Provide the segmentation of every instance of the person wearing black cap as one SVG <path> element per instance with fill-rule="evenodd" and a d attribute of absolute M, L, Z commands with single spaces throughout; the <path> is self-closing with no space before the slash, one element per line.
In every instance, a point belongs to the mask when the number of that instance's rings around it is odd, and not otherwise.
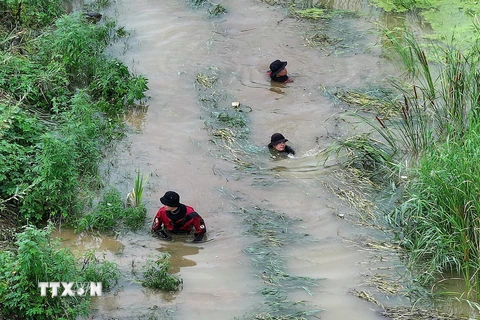
<path fill-rule="evenodd" d="M 274 133 L 271 137 L 271 141 L 268 145 L 268 147 L 271 153 L 275 157 L 279 155 L 284 156 L 295 155 L 295 152 L 290 146 L 286 145 L 287 139 L 280 133 Z"/>
<path fill-rule="evenodd" d="M 189 234 L 194 229 L 195 233 L 193 242 L 201 242 L 206 234 L 206 226 L 202 217 L 191 207 L 180 203 L 180 196 L 175 191 L 168 191 L 159 199 L 164 206 L 159 209 L 154 219 L 152 227 L 152 232 L 163 240 L 172 240 L 172 238 L 166 231 L 176 234 Z"/>
<path fill-rule="evenodd" d="M 270 65 L 270 68 L 269 75 L 272 81 L 274 81 L 284 83 L 292 82 L 292 80 L 288 78 L 286 66 L 287 65 L 287 61 L 274 60 Z"/>

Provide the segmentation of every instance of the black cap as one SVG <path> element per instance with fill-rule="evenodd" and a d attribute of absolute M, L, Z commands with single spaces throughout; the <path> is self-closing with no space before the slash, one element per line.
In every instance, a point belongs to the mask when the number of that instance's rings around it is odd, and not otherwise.
<path fill-rule="evenodd" d="M 167 191 L 164 196 L 160 198 L 161 203 L 167 206 L 172 207 L 179 207 L 180 203 L 180 197 L 177 192 L 171 191 Z"/>
<path fill-rule="evenodd" d="M 271 76 L 275 76 L 282 70 L 286 67 L 287 63 L 287 61 L 283 61 L 283 62 L 279 60 L 275 60 L 270 64 Z"/>
<path fill-rule="evenodd" d="M 286 142 L 288 141 L 282 134 L 278 133 L 274 133 L 271 137 L 271 145 L 274 146 L 282 142 Z"/>

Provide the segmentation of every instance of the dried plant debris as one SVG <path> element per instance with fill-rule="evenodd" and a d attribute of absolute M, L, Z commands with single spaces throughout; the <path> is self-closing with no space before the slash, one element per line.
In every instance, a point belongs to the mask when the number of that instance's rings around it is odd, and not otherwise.
<path fill-rule="evenodd" d="M 429 310 L 417 308 L 397 307 L 389 307 L 384 309 L 382 315 L 389 318 L 393 320 L 467 320 L 467 317 L 462 317 L 456 316 L 452 314 L 445 313 L 433 310 Z"/>
<path fill-rule="evenodd" d="M 200 84 L 202 87 L 207 88 L 212 88 L 217 80 L 218 80 L 218 76 L 214 75 L 209 76 L 203 73 L 198 73 L 196 79 L 196 83 Z"/>
<path fill-rule="evenodd" d="M 307 46 L 311 47 L 328 46 L 334 45 L 341 42 L 343 40 L 339 38 L 335 38 L 331 37 L 324 33 L 318 33 L 318 32 L 314 34 L 313 35 L 304 37 Z"/>
<path fill-rule="evenodd" d="M 386 274 L 378 274 L 368 275 L 363 284 L 369 286 L 373 287 L 386 294 L 393 295 L 401 294 L 404 289 L 398 282 L 393 279 L 388 279 Z"/>
<path fill-rule="evenodd" d="M 375 299 L 371 293 L 367 291 L 354 289 L 350 292 L 352 292 L 352 294 L 360 298 L 371 303 L 381 306 L 383 309 L 383 305 Z"/>
<path fill-rule="evenodd" d="M 358 106 L 360 110 L 370 112 L 374 112 L 381 115 L 384 118 L 390 118 L 395 116 L 399 114 L 401 108 L 399 104 L 394 100 L 392 100 L 386 97 L 382 98 L 377 97 L 368 93 L 364 93 L 359 91 L 351 90 L 338 90 L 332 94 L 341 101 L 346 103 L 352 106 Z"/>

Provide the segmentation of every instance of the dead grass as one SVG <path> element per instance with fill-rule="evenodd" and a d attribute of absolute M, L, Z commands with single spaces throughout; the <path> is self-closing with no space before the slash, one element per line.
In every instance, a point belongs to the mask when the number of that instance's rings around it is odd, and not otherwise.
<path fill-rule="evenodd" d="M 383 99 L 362 92 L 351 90 L 338 90 L 332 94 L 341 101 L 346 103 L 352 106 L 357 106 L 359 110 L 376 113 L 382 116 L 382 118 L 388 119 L 398 115 L 401 109 L 400 105 L 392 101 L 387 101 Z"/>

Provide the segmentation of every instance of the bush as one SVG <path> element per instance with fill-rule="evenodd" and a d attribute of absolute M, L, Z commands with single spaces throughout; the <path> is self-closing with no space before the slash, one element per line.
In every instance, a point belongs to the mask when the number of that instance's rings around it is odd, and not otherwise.
<path fill-rule="evenodd" d="M 52 23 L 52 21 L 64 13 L 63 6 L 63 1 L 59 0 L 8 0 L 2 4 L 0 8 L 5 9 L 2 13 L 7 17 L 11 18 L 13 24 L 17 24 L 29 27 L 41 27 L 46 26 Z"/>
<path fill-rule="evenodd" d="M 163 291 L 176 291 L 180 289 L 180 285 L 183 283 L 183 279 L 179 276 L 169 274 L 168 271 L 170 264 L 170 254 L 163 254 L 163 255 L 154 260 L 148 259 L 145 267 L 144 278 L 141 283 L 145 287 L 162 290 Z"/>
<path fill-rule="evenodd" d="M 121 274 L 117 266 L 114 262 L 106 261 L 101 262 L 95 255 L 94 251 L 90 250 L 84 254 L 84 258 L 82 270 L 83 270 L 83 278 L 85 282 L 101 282 L 103 291 L 108 291 L 115 286 L 120 278 Z"/>
<path fill-rule="evenodd" d="M 21 211 L 25 219 L 29 219 L 35 223 L 45 218 L 65 218 L 70 215 L 74 215 L 80 210 L 77 198 L 79 185 L 78 178 L 78 173 L 76 169 L 76 162 L 78 158 L 75 148 L 74 142 L 71 137 L 59 137 L 49 133 L 43 136 L 42 142 L 40 146 L 42 150 L 37 157 L 38 164 L 27 174 L 38 177 L 38 182 L 33 189 L 32 192 L 25 196 L 24 202 Z"/>
<path fill-rule="evenodd" d="M 71 297 L 59 299 L 48 295 L 42 298 L 37 282 L 51 282 L 66 281 L 71 282 L 83 280 L 76 265 L 75 257 L 68 249 L 57 249 L 54 242 L 50 241 L 50 233 L 47 229 L 41 230 L 27 226 L 24 232 L 17 234 L 16 244 L 18 248 L 16 252 L 0 252 L 0 306 L 4 315 L 12 319 L 42 320 L 47 319 L 74 319 L 78 316 L 87 316 L 90 303 L 89 299 L 82 297 Z"/>
<path fill-rule="evenodd" d="M 121 194 L 117 189 L 112 188 L 105 191 L 101 199 L 95 209 L 90 213 L 79 219 L 76 230 L 78 232 L 89 230 L 97 230 L 104 231 L 111 230 L 123 219 L 124 213 L 124 204 L 121 198 Z"/>

